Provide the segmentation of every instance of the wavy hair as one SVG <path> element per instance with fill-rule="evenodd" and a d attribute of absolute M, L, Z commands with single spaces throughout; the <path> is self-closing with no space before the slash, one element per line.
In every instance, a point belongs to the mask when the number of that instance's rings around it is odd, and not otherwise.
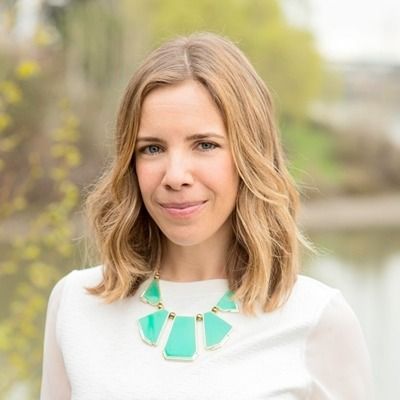
<path fill-rule="evenodd" d="M 85 210 L 91 233 L 103 267 L 103 279 L 98 285 L 87 289 L 89 293 L 102 296 L 108 303 L 133 295 L 140 284 L 160 268 L 162 252 L 162 233 L 145 209 L 142 199 L 135 170 L 134 150 L 140 122 L 141 110 L 144 99 L 153 89 L 167 85 L 173 85 L 186 80 L 197 80 L 207 89 L 222 115 L 234 161 L 240 178 L 239 188 L 231 220 L 234 236 L 227 255 L 226 274 L 230 289 L 235 292 L 235 299 L 241 301 L 244 314 L 254 314 L 256 304 L 260 305 L 263 312 L 272 311 L 285 303 L 295 283 L 299 269 L 299 242 L 314 253 L 316 249 L 301 232 L 296 223 L 300 195 L 286 167 L 270 92 L 242 51 L 228 38 L 209 32 L 199 32 L 186 36 L 179 36 L 164 43 L 150 53 L 136 71 L 127 86 L 120 105 L 116 122 L 115 155 L 110 165 L 89 193 L 85 203 Z"/>

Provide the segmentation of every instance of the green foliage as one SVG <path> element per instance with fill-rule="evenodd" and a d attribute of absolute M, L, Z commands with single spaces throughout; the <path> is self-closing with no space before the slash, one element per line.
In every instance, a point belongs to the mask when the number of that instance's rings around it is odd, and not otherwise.
<path fill-rule="evenodd" d="M 187 0 L 123 0 L 116 2 L 74 1 L 57 22 L 64 36 L 65 41 L 64 46 L 69 59 L 76 60 L 73 64 L 76 73 L 103 90 L 109 90 L 113 82 L 119 86 L 130 77 L 138 61 L 151 47 L 155 47 L 165 40 L 180 34 L 189 34 L 196 31 L 211 31 L 230 37 L 246 53 L 273 92 L 280 115 L 298 119 L 305 119 L 309 103 L 320 93 L 324 77 L 324 68 L 321 58 L 316 49 L 312 35 L 308 31 L 288 25 L 277 0 L 262 1 L 258 0 L 206 0 L 191 2 L 189 7 Z"/>
<path fill-rule="evenodd" d="M 297 182 L 306 189 L 308 186 L 316 188 L 326 187 L 327 188 L 339 185 L 342 181 L 344 176 L 344 172 L 341 165 L 336 158 L 336 145 L 333 137 L 330 132 L 309 124 L 287 122 L 282 124 L 282 139 L 290 161 L 289 166 L 290 172 Z"/>
<path fill-rule="evenodd" d="M 188 8 L 186 0 L 153 0 L 151 4 L 154 11 L 150 20 L 150 27 L 154 40 L 158 44 L 169 37 L 179 34 L 188 34 L 194 31 L 211 31 L 227 36 L 237 43 L 254 64 L 257 70 L 272 90 L 280 112 L 284 116 L 299 119 L 304 119 L 310 101 L 316 97 L 320 90 L 323 76 L 323 66 L 322 61 L 315 48 L 312 36 L 309 32 L 289 26 L 284 17 L 277 1 L 261 1 L 223 0 L 219 1 L 207 0 L 193 2 Z"/>
<path fill-rule="evenodd" d="M 123 26 L 116 11 L 117 5 L 113 2 L 102 2 L 102 3 L 90 1 L 78 1 L 70 7 L 66 8 L 63 17 L 59 19 L 59 27 L 64 35 L 65 40 L 63 43 L 67 57 L 77 61 L 70 66 L 73 68 L 80 68 L 73 73 L 81 73 L 85 79 L 89 79 L 97 88 L 105 88 L 109 83 L 110 74 L 116 73 L 120 69 L 119 56 L 122 50 L 122 32 Z"/>
<path fill-rule="evenodd" d="M 74 255 L 73 233 L 73 222 L 71 218 L 79 200 L 78 188 L 71 180 L 71 170 L 80 164 L 80 154 L 76 144 L 79 138 L 78 121 L 71 109 L 68 100 L 62 99 L 57 107 L 58 126 L 50 135 L 50 145 L 52 159 L 51 168 L 42 168 L 41 162 L 34 153 L 30 154 L 32 167 L 24 181 L 13 181 L 3 188 L 0 206 L 0 219 L 4 222 L 16 221 L 17 214 L 24 210 L 30 214 L 30 220 L 19 235 L 8 237 L 6 232 L 2 232 L 3 239 L 0 246 L 3 256 L 0 263 L 0 276 L 2 283 L 1 297 L 2 303 L 2 317 L 0 321 L 0 356 L 1 364 L 0 394 L 3 399 L 14 383 L 25 381 L 33 382 L 32 398 L 37 398 L 41 372 L 44 314 L 50 289 L 54 284 L 71 266 Z M 33 78 L 40 70 L 36 62 L 29 60 L 16 66 L 13 78 L 0 83 L 2 125 L 0 131 L 0 148 L 2 156 L 17 157 L 22 142 L 20 132 L 13 129 L 12 108 L 23 105 L 24 95 L 18 80 Z M 45 177 L 52 182 L 48 196 L 51 200 L 36 214 L 30 208 L 27 200 L 30 191 L 39 181 Z"/>
<path fill-rule="evenodd" d="M 11 72 L 10 77 L 0 82 L 0 172 L 4 173 L 7 156 L 13 155 L 21 143 L 23 138 L 13 129 L 15 118 L 12 112 L 21 105 L 22 99 L 22 83 L 21 81 L 35 77 L 39 72 L 39 67 L 34 60 L 26 60 L 18 64 Z M 26 202 L 24 198 L 24 193 L 33 182 L 26 180 L 12 194 L 3 179 L 3 189 L 0 198 L 0 218 L 3 218 L 26 207 Z"/>

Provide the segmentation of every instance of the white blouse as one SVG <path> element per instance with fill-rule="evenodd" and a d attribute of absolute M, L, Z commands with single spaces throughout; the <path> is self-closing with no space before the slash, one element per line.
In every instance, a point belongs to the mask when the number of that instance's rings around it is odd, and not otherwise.
<path fill-rule="evenodd" d="M 52 290 L 48 305 L 45 332 L 41 400 L 134 400 L 241 399 L 252 400 L 263 399 L 286 400 L 302 399 L 311 400 L 364 400 L 372 398 L 372 377 L 370 360 L 359 322 L 340 291 L 304 275 L 299 275 L 290 297 L 283 307 L 270 313 L 258 313 L 256 317 L 237 313 L 218 313 L 222 318 L 234 327 L 225 344 L 220 349 L 208 350 L 203 349 L 200 323 L 196 323 L 199 356 L 193 361 L 165 360 L 161 353 L 168 336 L 165 331 L 158 346 L 152 346 L 144 342 L 140 336 L 137 321 L 141 317 L 155 311 L 155 307 L 140 301 L 139 297 L 152 280 L 144 281 L 134 296 L 107 305 L 97 296 L 86 294 L 84 287 L 93 286 L 101 280 L 102 266 L 80 270 L 74 270 L 59 281 Z M 161 281 L 160 288 L 165 308 L 179 315 L 193 315 L 209 311 L 229 288 L 227 279 L 217 279 L 189 282 Z"/>

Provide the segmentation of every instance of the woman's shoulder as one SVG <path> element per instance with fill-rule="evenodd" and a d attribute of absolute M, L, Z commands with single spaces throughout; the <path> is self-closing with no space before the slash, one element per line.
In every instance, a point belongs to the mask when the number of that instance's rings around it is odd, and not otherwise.
<path fill-rule="evenodd" d="M 350 326 L 357 318 L 352 308 L 340 289 L 335 288 L 324 283 L 316 279 L 307 276 L 301 275 L 295 286 L 297 290 L 297 302 L 314 311 L 314 314 L 319 322 L 322 317 L 336 325 L 347 324 L 350 320 Z"/>
<path fill-rule="evenodd" d="M 295 286 L 297 286 L 299 290 L 305 290 L 309 291 L 310 290 L 315 294 L 319 294 L 321 295 L 331 293 L 339 289 L 329 285 L 328 284 L 310 276 L 302 274 L 297 274 L 297 280 Z"/>
<path fill-rule="evenodd" d="M 80 286 L 95 285 L 99 283 L 102 279 L 103 275 L 103 265 L 96 265 L 98 266 L 86 267 L 87 268 L 74 269 L 65 275 L 59 280 L 57 284 L 63 283 L 64 284 L 71 284 Z"/>
<path fill-rule="evenodd" d="M 294 290 L 300 295 L 308 298 L 312 300 L 322 300 L 330 297 L 334 295 L 340 290 L 323 282 L 315 278 L 302 274 L 298 274 L 296 282 L 294 286 Z"/>
<path fill-rule="evenodd" d="M 102 279 L 103 275 L 103 265 L 96 265 L 98 266 L 87 267 L 78 269 L 74 269 L 71 273 L 73 274 L 73 279 L 78 282 L 85 284 L 97 284 Z"/>
<path fill-rule="evenodd" d="M 67 292 L 72 291 L 84 293 L 86 287 L 95 286 L 101 282 L 103 275 L 103 268 L 102 264 L 97 266 L 79 269 L 74 269 L 69 272 L 60 278 L 53 287 L 50 295 L 50 299 L 57 299 L 58 303 L 63 295 Z"/>
<path fill-rule="evenodd" d="M 303 274 L 299 274 L 284 309 L 291 315 L 305 318 L 311 321 L 316 319 L 328 303 L 329 304 L 334 299 L 341 295 L 340 290 L 329 285 L 319 280 Z"/>

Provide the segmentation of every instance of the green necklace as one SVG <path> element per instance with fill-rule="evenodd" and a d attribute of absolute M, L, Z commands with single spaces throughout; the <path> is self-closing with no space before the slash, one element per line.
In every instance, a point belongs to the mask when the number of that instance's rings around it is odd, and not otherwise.
<path fill-rule="evenodd" d="M 231 298 L 233 292 L 229 290 L 222 297 L 217 304 L 208 312 L 194 316 L 181 316 L 169 311 L 164 308 L 161 297 L 159 283 L 159 273 L 156 272 L 152 281 L 148 287 L 140 297 L 142 301 L 151 305 L 156 306 L 158 310 L 139 319 L 138 324 L 141 337 L 147 343 L 154 346 L 158 345 L 160 339 L 169 318 L 173 321 L 172 327 L 163 351 L 164 358 L 168 360 L 179 360 L 190 361 L 195 359 L 198 355 L 197 351 L 196 328 L 196 321 L 203 321 L 203 329 L 205 348 L 208 350 L 213 350 L 222 346 L 228 338 L 233 327 L 217 315 L 217 311 L 228 312 L 239 312 L 237 304 Z"/>

